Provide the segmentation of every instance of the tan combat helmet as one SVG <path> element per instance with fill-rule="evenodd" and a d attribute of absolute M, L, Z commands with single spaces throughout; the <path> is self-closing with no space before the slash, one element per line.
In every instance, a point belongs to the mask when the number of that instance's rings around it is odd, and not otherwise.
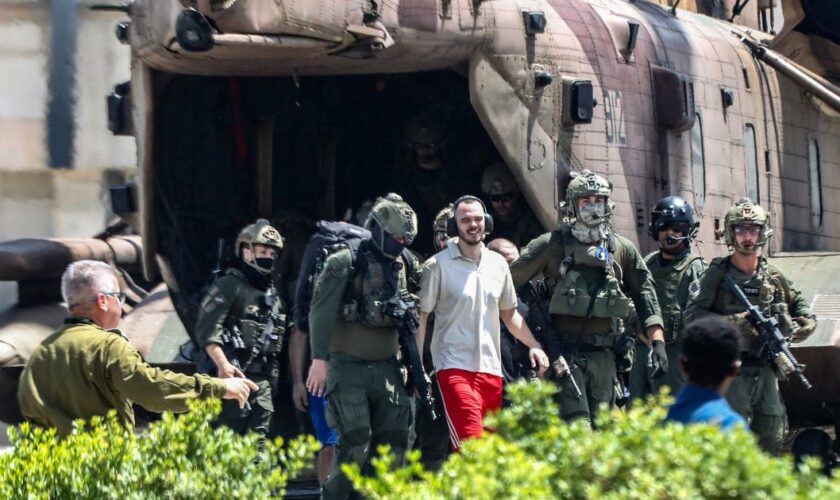
<path fill-rule="evenodd" d="M 577 199 L 582 197 L 595 196 L 603 196 L 605 199 L 605 213 L 608 219 L 612 215 L 614 204 L 611 198 L 612 184 L 605 178 L 587 169 L 578 173 L 574 172 L 571 173 L 572 178 L 566 190 L 565 202 L 565 206 L 568 216 L 578 218 L 577 209 Z"/>
<path fill-rule="evenodd" d="M 519 189 L 517 183 L 507 167 L 503 162 L 496 162 L 489 166 L 483 173 L 481 183 L 481 188 L 483 193 L 489 195 L 500 195 L 510 193 L 518 193 Z"/>
<path fill-rule="evenodd" d="M 258 219 L 255 223 L 245 226 L 240 232 L 237 237 L 235 247 L 235 255 L 241 259 L 241 249 L 243 244 L 253 251 L 253 245 L 259 244 L 276 248 L 278 252 L 283 248 L 284 242 L 282 237 L 278 230 L 271 226 L 268 220 L 264 219 Z M 266 268 L 258 264 L 256 258 L 253 262 L 245 262 L 264 274 L 271 273 L 271 268 Z"/>
<path fill-rule="evenodd" d="M 447 231 L 447 221 L 455 215 L 451 203 L 438 212 L 434 220 L 433 232 L 434 236 L 434 246 L 437 251 L 442 250 L 442 240 L 446 240 L 448 238 Z"/>
<path fill-rule="evenodd" d="M 726 244 L 731 247 L 737 248 L 734 230 L 734 226 L 760 226 L 762 229 L 756 247 L 764 246 L 772 234 L 772 230 L 767 227 L 769 223 L 769 214 L 760 206 L 754 203 L 748 198 L 742 198 L 732 207 L 726 213 L 724 221 L 724 235 Z"/>
<path fill-rule="evenodd" d="M 390 193 L 384 197 L 379 197 L 371 210 L 364 226 L 372 232 L 372 240 L 381 253 L 387 257 L 396 258 L 401 254 L 404 247 L 412 243 L 417 233 L 417 217 L 412 208 L 398 195 L 394 193 Z M 405 241 L 403 245 L 393 245 L 393 238 L 401 238 Z M 386 235 L 392 237 L 387 239 Z"/>

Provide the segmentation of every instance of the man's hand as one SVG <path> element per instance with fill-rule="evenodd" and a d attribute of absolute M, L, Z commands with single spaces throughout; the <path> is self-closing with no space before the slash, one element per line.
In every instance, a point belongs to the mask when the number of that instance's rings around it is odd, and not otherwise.
<path fill-rule="evenodd" d="M 651 345 L 651 349 L 648 358 L 648 366 L 649 376 L 654 379 L 657 379 L 665 375 L 668 371 L 669 367 L 669 363 L 667 355 L 665 342 L 661 340 L 654 340 Z"/>
<path fill-rule="evenodd" d="M 749 319 L 749 311 L 743 311 L 743 312 L 732 314 L 728 316 L 729 320 L 734 324 L 740 333 L 749 336 L 758 336 L 759 334 L 757 330 Z"/>
<path fill-rule="evenodd" d="M 549 366 L 549 361 L 547 356 L 543 350 L 540 346 L 536 346 L 529 349 L 529 356 L 531 363 L 532 368 L 538 368 L 538 374 L 541 378 Z"/>
<path fill-rule="evenodd" d="M 236 400 L 238 403 L 241 410 L 245 405 L 249 398 L 251 391 L 255 392 L 258 391 L 258 386 L 253 382 L 245 378 L 224 378 L 223 380 L 226 390 L 224 397 L 222 398 Z"/>
<path fill-rule="evenodd" d="M 226 360 L 223 363 L 217 364 L 218 377 L 223 379 L 236 378 L 244 379 L 245 377 L 242 371 L 231 363 Z"/>
<path fill-rule="evenodd" d="M 306 389 L 312 394 L 319 397 L 323 397 L 324 395 L 327 378 L 327 364 L 325 360 L 319 359 L 313 359 L 310 368 L 306 384 Z"/>
<path fill-rule="evenodd" d="M 299 411 L 304 412 L 308 411 L 309 398 L 306 387 L 303 382 L 298 382 L 293 384 L 293 402 L 295 406 Z"/>
<path fill-rule="evenodd" d="M 815 318 L 806 316 L 801 316 L 794 319 L 800 328 L 795 332 L 791 340 L 791 341 L 795 343 L 803 341 L 813 333 L 817 325 Z"/>

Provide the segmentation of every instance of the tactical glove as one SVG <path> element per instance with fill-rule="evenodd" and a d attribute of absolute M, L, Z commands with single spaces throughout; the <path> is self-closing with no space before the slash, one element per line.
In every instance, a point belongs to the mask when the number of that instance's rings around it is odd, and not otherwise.
<path fill-rule="evenodd" d="M 817 325 L 816 319 L 811 316 L 803 316 L 795 318 L 795 322 L 800 326 L 794 333 L 791 339 L 792 342 L 797 343 L 803 341 L 813 333 Z"/>
<path fill-rule="evenodd" d="M 665 342 L 660 340 L 656 340 L 652 342 L 651 349 L 648 356 L 648 374 L 650 378 L 657 379 L 663 376 L 667 373 L 669 367 L 669 363 L 666 351 Z"/>
<path fill-rule="evenodd" d="M 740 333 L 746 336 L 758 336 L 758 332 L 749 319 L 749 312 L 745 311 L 729 315 L 729 320 L 733 323 Z"/>

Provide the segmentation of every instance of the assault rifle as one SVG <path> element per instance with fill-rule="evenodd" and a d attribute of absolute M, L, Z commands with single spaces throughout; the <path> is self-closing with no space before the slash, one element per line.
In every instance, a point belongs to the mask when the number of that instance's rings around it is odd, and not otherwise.
<path fill-rule="evenodd" d="M 548 292 L 543 281 L 539 281 L 537 285 L 530 285 L 526 292 L 522 294 L 525 301 L 529 306 L 526 322 L 535 338 L 539 341 L 548 356 L 553 378 L 560 384 L 566 384 L 578 400 L 582 397 L 582 393 L 563 354 L 560 338 L 551 325 L 547 311 L 545 307 L 547 300 Z"/>
<path fill-rule="evenodd" d="M 260 335 L 252 347 L 245 364 L 242 368 L 243 374 L 249 368 L 254 361 L 263 357 L 266 349 L 273 341 L 280 342 L 279 336 L 275 333 L 275 323 L 280 302 L 276 296 L 276 290 L 272 285 L 267 291 L 264 297 L 264 305 L 269 311 L 266 316 L 266 320 Z"/>
<path fill-rule="evenodd" d="M 752 304 L 731 275 L 727 274 L 724 279 L 731 292 L 742 305 L 747 308 L 749 320 L 753 326 L 757 329 L 760 336 L 767 346 L 769 350 L 770 357 L 782 375 L 786 376 L 794 373 L 806 389 L 811 389 L 812 385 L 803 374 L 805 365 L 798 362 L 789 349 L 784 336 L 779 328 L 779 324 L 776 318 L 764 315 L 758 307 Z"/>
<path fill-rule="evenodd" d="M 382 304 L 384 314 L 396 320 L 398 329 L 400 349 L 402 360 L 408 371 L 406 389 L 410 393 L 416 390 L 432 419 L 436 421 L 438 417 L 435 411 L 435 400 L 432 392 L 431 381 L 423 369 L 422 361 L 416 345 L 416 334 L 419 324 L 419 319 L 417 315 L 417 304 L 409 293 L 403 290 Z"/>

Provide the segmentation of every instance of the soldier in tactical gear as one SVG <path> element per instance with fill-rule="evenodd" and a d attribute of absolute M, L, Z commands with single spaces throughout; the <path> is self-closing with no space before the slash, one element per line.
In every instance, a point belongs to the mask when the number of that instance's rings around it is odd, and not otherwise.
<path fill-rule="evenodd" d="M 322 490 L 324 498 L 347 498 L 351 492 L 351 483 L 340 468 L 342 464 L 354 462 L 367 471 L 372 452 L 380 445 L 387 444 L 396 456 L 395 465 L 402 466 L 408 442 L 411 417 L 410 397 L 405 390 L 398 360 L 398 334 L 395 320 L 385 311 L 389 299 L 408 290 L 410 282 L 417 283 L 419 263 L 407 261 L 402 251 L 417 235 L 417 219 L 411 207 L 397 195 L 391 194 L 377 200 L 365 224 L 372 234 L 370 239 L 361 241 L 354 255 L 353 248 L 342 247 L 327 257 L 322 270 L 315 280 L 309 319 L 312 360 L 306 388 L 315 395 L 327 394 L 327 421 L 340 435 L 332 470 L 326 480 Z"/>
<path fill-rule="evenodd" d="M 447 233 L 447 220 L 455 216 L 451 203 L 439 211 L 435 217 L 433 225 L 434 243 L 435 253 L 447 247 L 449 237 Z"/>
<path fill-rule="evenodd" d="M 406 168 L 398 169 L 400 177 L 393 183 L 394 191 L 400 193 L 408 204 L 415 210 L 419 220 L 427 221 L 432 219 L 440 208 L 450 202 L 464 192 L 473 192 L 473 183 L 466 172 L 455 168 L 446 154 L 447 136 L 440 116 L 425 112 L 412 117 L 407 123 L 403 136 L 403 143 L 409 149 L 411 158 Z M 423 225 L 413 246 L 416 251 L 425 256 L 434 252 L 432 229 L 429 225 Z"/>
<path fill-rule="evenodd" d="M 571 371 L 584 396 L 579 398 L 562 384 L 557 400 L 562 418 L 568 420 L 584 418 L 590 421 L 597 408 L 604 403 L 612 408 L 615 402 L 614 384 L 616 373 L 615 346 L 621 335 L 620 320 L 627 316 L 630 302 L 634 304 L 645 334 L 645 342 L 653 344 L 652 361 L 664 372 L 668 372 L 668 359 L 665 351 L 663 325 L 652 277 L 641 255 L 632 242 L 614 233 L 611 223 L 613 204 L 611 197 L 612 186 L 606 179 L 591 171 L 585 170 L 572 177 L 566 191 L 566 217 L 556 230 L 542 235 L 529 243 L 518 260 L 511 265 L 511 272 L 517 289 L 540 273 L 544 275 L 547 292 L 550 296 L 548 310 L 554 335 L 558 336 L 571 367 Z"/>
<path fill-rule="evenodd" d="M 659 250 L 647 256 L 645 261 L 653 277 L 665 327 L 666 350 L 670 366 L 677 366 L 680 353 L 680 336 L 683 330 L 682 314 L 688 299 L 688 286 L 699 278 L 707 266 L 702 258 L 691 251 L 691 244 L 699 229 L 699 222 L 691 205 L 678 196 L 668 196 L 659 201 L 652 210 L 648 234 L 659 244 Z M 630 374 L 630 392 L 633 399 L 642 398 L 649 394 L 658 392 L 661 387 L 667 385 L 673 395 L 677 394 L 684 384 L 684 378 L 679 369 L 673 369 L 662 375 L 650 373 L 647 361 L 651 351 L 644 342 L 636 340 L 635 357 Z"/>
<path fill-rule="evenodd" d="M 271 275 L 274 264 L 284 243 L 280 233 L 262 218 L 240 230 L 235 246 L 236 263 L 214 282 L 202 300 L 196 325 L 195 336 L 199 348 L 203 349 L 215 365 L 218 376 L 222 378 L 246 376 L 258 384 L 259 389 L 252 397 L 245 411 L 225 401 L 219 421 L 239 433 L 254 432 L 264 438 L 268 433 L 274 411 L 273 392 L 279 377 L 278 359 L 286 327 L 284 307 L 274 287 Z"/>
<path fill-rule="evenodd" d="M 540 235 L 543 231 L 542 227 L 534 214 L 523 200 L 517 184 L 506 165 L 500 161 L 489 166 L 483 173 L 481 184 L 482 193 L 490 199 L 491 214 L 494 219 L 493 239 L 502 238 L 509 240 L 518 248 Z"/>
<path fill-rule="evenodd" d="M 778 377 L 773 362 L 768 358 L 765 343 L 750 322 L 745 308 L 728 288 L 724 279 L 727 274 L 731 276 L 750 301 L 767 315 L 776 317 L 783 333 L 793 342 L 803 341 L 815 330 L 816 322 L 804 297 L 780 271 L 770 264 L 759 251 L 771 235 L 768 212 L 745 197 L 727 211 L 724 222 L 724 238 L 731 251 L 730 256 L 715 258 L 701 277 L 689 286 L 689 297 L 685 313 L 685 323 L 713 314 L 728 317 L 740 330 L 742 351 L 742 367 L 725 396 L 734 409 L 749 421 L 751 430 L 756 434 L 763 449 L 772 453 L 778 452 L 783 438 L 785 418 L 785 410 L 779 394 Z"/>

